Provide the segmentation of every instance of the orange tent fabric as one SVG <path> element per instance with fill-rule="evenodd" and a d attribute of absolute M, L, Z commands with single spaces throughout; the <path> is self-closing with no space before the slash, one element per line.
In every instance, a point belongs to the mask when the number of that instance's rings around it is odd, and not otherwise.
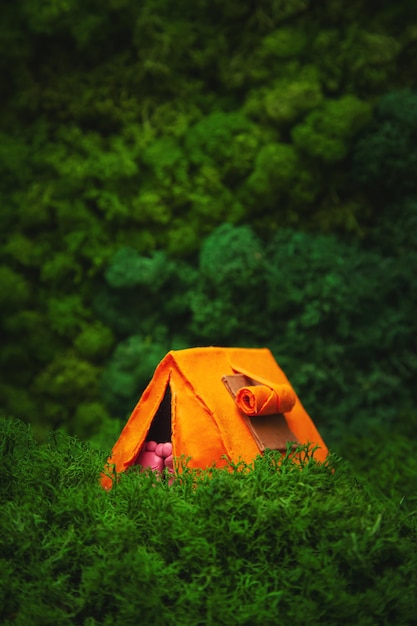
<path fill-rule="evenodd" d="M 114 472 L 123 472 L 134 463 L 145 441 L 151 438 L 160 441 L 172 440 L 174 461 L 181 456 L 190 457 L 189 467 L 203 468 L 214 465 L 223 466 L 227 464 L 227 460 L 251 462 L 262 450 L 233 398 L 222 381 L 224 377 L 240 374 L 259 385 L 274 389 L 284 385 L 289 387 L 283 403 L 291 396 L 294 400 L 294 407 L 284 417 L 289 429 L 300 443 L 310 443 L 319 445 L 314 457 L 321 461 L 326 458 L 328 450 L 313 422 L 305 410 L 287 378 L 268 349 L 205 347 L 169 352 L 156 369 L 153 377 L 133 411 L 113 449 L 101 478 L 102 487 L 111 488 Z"/>
<path fill-rule="evenodd" d="M 295 404 L 296 400 L 295 393 L 289 385 L 279 385 L 272 387 L 264 385 L 259 385 L 255 386 L 249 386 L 240 388 L 236 396 L 236 404 L 241 411 L 248 415 L 268 415 L 280 413 L 285 413 L 291 411 Z"/>

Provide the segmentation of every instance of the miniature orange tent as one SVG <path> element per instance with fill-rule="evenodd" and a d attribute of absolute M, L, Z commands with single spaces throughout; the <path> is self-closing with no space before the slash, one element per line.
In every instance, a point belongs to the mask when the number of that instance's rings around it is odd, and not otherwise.
<path fill-rule="evenodd" d="M 174 459 L 183 456 L 190 458 L 189 466 L 203 468 L 214 465 L 223 466 L 230 460 L 250 462 L 267 448 L 285 450 L 287 442 L 319 445 L 314 457 L 321 461 L 326 458 L 328 451 L 318 431 L 296 395 L 287 378 L 268 349 L 204 347 L 169 352 L 158 366 L 151 381 L 137 404 L 114 447 L 101 480 L 103 487 L 112 488 L 112 472 L 122 472 L 135 463 L 145 441 L 171 441 Z"/>

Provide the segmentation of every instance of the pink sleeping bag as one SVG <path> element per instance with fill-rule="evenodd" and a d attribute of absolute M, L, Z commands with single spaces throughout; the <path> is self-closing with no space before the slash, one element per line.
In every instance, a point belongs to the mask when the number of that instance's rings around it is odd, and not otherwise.
<path fill-rule="evenodd" d="M 154 471 L 162 473 L 165 467 L 170 473 L 174 473 L 173 465 L 172 442 L 159 443 L 152 441 L 146 441 L 143 446 L 141 451 L 137 457 L 136 464 L 140 465 L 144 469 L 150 468 Z"/>

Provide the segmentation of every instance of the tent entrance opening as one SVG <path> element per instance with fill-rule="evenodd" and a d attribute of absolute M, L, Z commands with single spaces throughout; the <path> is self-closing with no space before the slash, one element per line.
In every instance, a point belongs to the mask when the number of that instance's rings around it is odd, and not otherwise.
<path fill-rule="evenodd" d="M 167 442 L 171 441 L 172 437 L 171 405 L 171 392 L 169 383 L 166 388 L 165 394 L 157 411 L 151 424 L 150 428 L 146 437 L 146 441 Z"/>

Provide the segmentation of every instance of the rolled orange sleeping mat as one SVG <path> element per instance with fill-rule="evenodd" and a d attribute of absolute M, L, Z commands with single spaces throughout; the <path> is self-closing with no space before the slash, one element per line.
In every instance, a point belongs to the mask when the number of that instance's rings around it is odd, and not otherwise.
<path fill-rule="evenodd" d="M 277 385 L 273 388 L 264 385 L 248 386 L 240 388 L 236 395 L 236 403 L 239 409 L 244 413 L 251 416 L 258 415 L 267 415 L 283 413 L 291 411 L 295 404 L 296 400 L 295 393 L 289 385 L 284 384 Z"/>

